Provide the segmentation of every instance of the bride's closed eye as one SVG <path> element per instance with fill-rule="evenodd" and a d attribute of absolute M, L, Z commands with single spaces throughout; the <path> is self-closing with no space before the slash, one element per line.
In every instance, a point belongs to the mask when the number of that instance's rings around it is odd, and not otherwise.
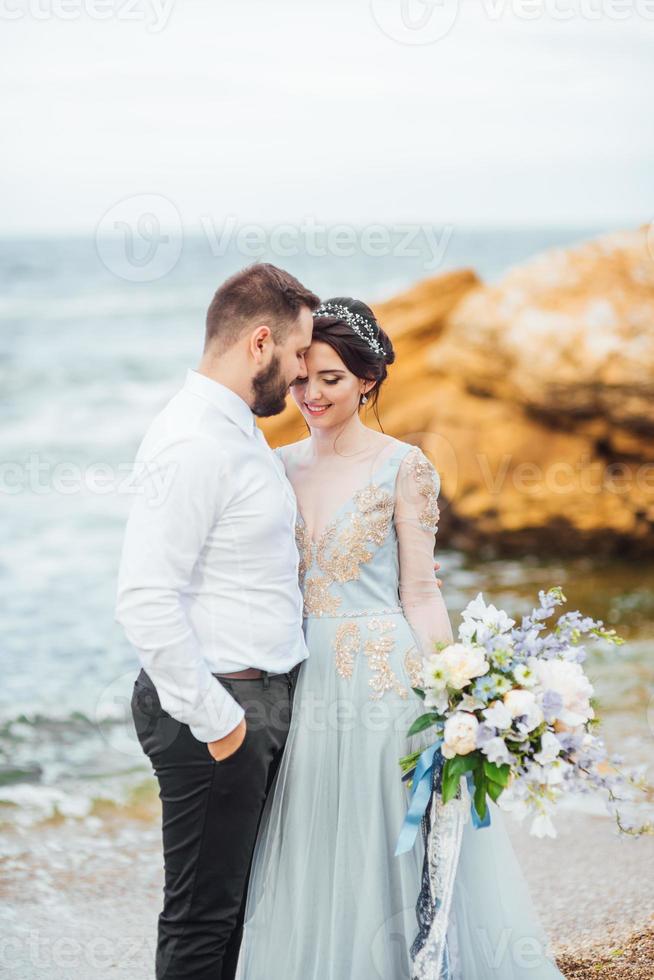
<path fill-rule="evenodd" d="M 300 385 L 306 384 L 309 378 L 305 377 L 303 378 L 298 378 L 294 381 L 293 381 L 291 386 Z M 335 385 L 340 379 L 324 379 L 328 385 Z"/>

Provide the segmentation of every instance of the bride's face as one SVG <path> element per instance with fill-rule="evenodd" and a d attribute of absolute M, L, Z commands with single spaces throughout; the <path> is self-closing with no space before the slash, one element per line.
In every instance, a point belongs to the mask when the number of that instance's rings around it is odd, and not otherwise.
<path fill-rule="evenodd" d="M 306 376 L 301 377 L 292 385 L 291 390 L 294 399 L 307 422 L 312 427 L 327 428 L 345 422 L 357 410 L 362 392 L 374 386 L 374 382 L 363 381 L 347 369 L 343 361 L 331 346 L 321 341 L 314 341 L 304 356 L 306 368 Z"/>

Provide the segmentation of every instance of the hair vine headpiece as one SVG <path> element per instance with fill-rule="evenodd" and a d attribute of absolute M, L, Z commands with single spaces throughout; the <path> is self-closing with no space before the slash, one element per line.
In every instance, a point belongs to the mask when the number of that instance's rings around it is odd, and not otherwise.
<path fill-rule="evenodd" d="M 373 325 L 368 318 L 352 311 L 343 305 L 331 302 L 324 302 L 313 313 L 313 317 L 332 316 L 337 317 L 347 323 L 356 334 L 367 343 L 369 347 L 379 355 L 385 358 L 386 353 L 377 336 Z"/>

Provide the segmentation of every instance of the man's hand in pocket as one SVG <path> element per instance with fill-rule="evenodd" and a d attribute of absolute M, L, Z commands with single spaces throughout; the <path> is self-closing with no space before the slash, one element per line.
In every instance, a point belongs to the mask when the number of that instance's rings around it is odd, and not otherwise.
<path fill-rule="evenodd" d="M 207 743 L 208 750 L 215 761 L 224 761 L 236 751 L 244 741 L 247 729 L 246 722 L 244 717 L 235 728 L 226 736 L 220 739 Z"/>

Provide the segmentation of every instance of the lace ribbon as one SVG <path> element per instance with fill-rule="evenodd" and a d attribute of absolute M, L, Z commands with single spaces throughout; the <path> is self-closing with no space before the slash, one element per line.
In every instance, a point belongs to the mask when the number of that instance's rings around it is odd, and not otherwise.
<path fill-rule="evenodd" d="M 451 972 L 447 940 L 447 931 L 464 825 L 467 818 L 467 802 L 462 797 L 460 787 L 456 798 L 443 805 L 441 795 L 441 785 L 444 760 L 440 752 L 436 752 L 433 759 L 430 801 L 422 819 L 422 834 L 425 847 L 421 887 L 416 907 L 418 933 L 410 949 L 413 964 L 411 980 L 455 980 Z"/>

